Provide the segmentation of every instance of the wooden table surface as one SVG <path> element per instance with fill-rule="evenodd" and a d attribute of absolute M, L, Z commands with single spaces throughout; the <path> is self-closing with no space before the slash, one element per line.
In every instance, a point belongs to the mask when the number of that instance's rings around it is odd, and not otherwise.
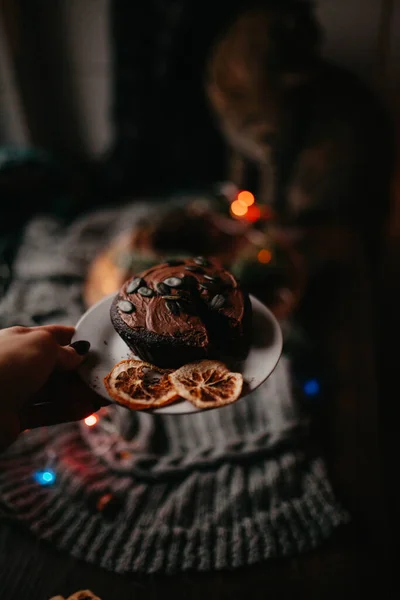
<path fill-rule="evenodd" d="M 226 572 L 169 576 L 125 577 L 113 574 L 78 561 L 37 540 L 14 524 L 0 522 L 0 600 L 46 600 L 56 594 L 67 596 L 77 590 L 89 588 L 104 600 L 147 599 L 163 597 L 184 598 L 234 599 L 247 598 L 302 598 L 323 600 L 337 598 L 361 598 L 372 589 L 380 590 L 379 597 L 387 599 L 396 597 L 392 587 L 393 532 L 387 488 L 380 435 L 378 404 L 378 388 L 375 316 L 376 312 L 371 291 L 371 276 L 358 237 L 345 234 L 324 237 L 324 248 L 328 251 L 329 264 L 310 286 L 307 299 L 298 313 L 308 329 L 319 341 L 322 358 L 335 369 L 335 385 L 316 413 L 315 432 L 326 452 L 331 479 L 338 497 L 343 500 L 354 516 L 352 524 L 343 528 L 321 547 L 311 553 L 289 559 L 272 561 L 249 568 Z"/>

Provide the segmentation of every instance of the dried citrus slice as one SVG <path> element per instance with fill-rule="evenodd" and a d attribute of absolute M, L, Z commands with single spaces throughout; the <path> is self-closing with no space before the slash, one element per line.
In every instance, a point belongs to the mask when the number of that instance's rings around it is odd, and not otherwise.
<path fill-rule="evenodd" d="M 135 410 L 147 409 L 160 407 L 169 404 L 178 398 L 177 392 L 167 376 L 173 371 L 160 368 L 145 362 L 136 360 L 123 360 L 117 364 L 104 379 L 104 383 L 109 394 L 116 402 Z"/>
<path fill-rule="evenodd" d="M 188 364 L 173 372 L 168 376 L 174 386 L 178 395 L 189 401 L 198 408 L 208 408 L 224 406 L 237 400 L 241 394 L 243 383 L 243 376 L 239 373 L 231 373 L 224 364 L 218 361 L 208 360 L 204 360 Z"/>

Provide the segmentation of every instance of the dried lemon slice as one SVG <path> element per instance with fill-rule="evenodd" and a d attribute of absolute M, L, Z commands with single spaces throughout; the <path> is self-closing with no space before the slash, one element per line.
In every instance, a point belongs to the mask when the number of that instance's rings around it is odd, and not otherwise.
<path fill-rule="evenodd" d="M 183 398 L 189 401 L 195 406 L 199 408 L 210 408 L 223 406 L 231 403 L 237 400 L 241 393 L 243 385 L 243 376 L 239 373 L 231 373 L 224 364 L 218 361 L 208 360 L 204 360 L 188 364 L 173 372 L 168 376 L 174 386 L 177 393 Z"/>
<path fill-rule="evenodd" d="M 172 370 L 163 369 L 142 361 L 132 360 L 123 360 L 117 364 L 103 380 L 109 395 L 117 402 L 132 409 L 137 410 L 156 408 L 167 405 L 178 398 L 177 392 L 168 377 Z"/>

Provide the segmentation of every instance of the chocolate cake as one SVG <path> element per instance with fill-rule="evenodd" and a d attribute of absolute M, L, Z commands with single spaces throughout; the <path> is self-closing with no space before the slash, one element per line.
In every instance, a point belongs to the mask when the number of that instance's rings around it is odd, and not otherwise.
<path fill-rule="evenodd" d="M 207 358 L 218 358 L 227 362 L 244 358 L 249 350 L 251 322 L 251 305 L 248 297 L 232 274 L 227 271 L 215 260 L 201 257 L 191 259 L 173 260 L 157 265 L 126 281 L 112 303 L 111 318 L 114 328 L 134 353 L 142 359 L 161 367 L 177 367 L 195 360 Z"/>

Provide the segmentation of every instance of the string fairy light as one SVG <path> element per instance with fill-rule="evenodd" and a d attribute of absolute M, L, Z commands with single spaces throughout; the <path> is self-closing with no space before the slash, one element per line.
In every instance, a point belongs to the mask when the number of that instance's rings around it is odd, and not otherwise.
<path fill-rule="evenodd" d="M 319 382 L 315 379 L 311 379 L 306 381 L 303 385 L 303 389 L 304 393 L 308 396 L 315 396 L 319 394 L 320 390 L 320 386 Z"/>
<path fill-rule="evenodd" d="M 84 423 L 89 427 L 91 427 L 97 424 L 98 420 L 99 420 L 97 415 L 95 414 L 91 414 L 93 415 L 90 415 L 84 419 Z"/>
<path fill-rule="evenodd" d="M 247 190 L 240 190 L 234 197 L 230 204 L 230 213 L 234 218 L 247 221 L 250 223 L 254 223 L 258 221 L 262 218 L 270 218 L 270 213 L 265 211 L 265 207 L 257 205 L 254 194 Z"/>
<path fill-rule="evenodd" d="M 259 207 L 257 205 L 253 204 L 253 205 L 249 206 L 246 215 L 246 219 L 250 222 L 255 222 L 259 220 L 261 216 L 261 211 Z"/>
<path fill-rule="evenodd" d="M 248 207 L 240 202 L 239 200 L 234 200 L 231 204 L 230 206 L 230 210 L 233 216 L 236 217 L 244 217 L 248 211 Z"/>
<path fill-rule="evenodd" d="M 255 198 L 253 194 L 249 191 L 245 190 L 243 190 L 238 193 L 237 197 L 237 201 L 244 205 L 248 207 L 252 206 L 255 202 Z"/>
<path fill-rule="evenodd" d="M 39 470 L 34 473 L 34 478 L 37 483 L 42 486 L 48 486 L 52 485 L 55 481 L 56 480 L 56 476 L 55 472 L 51 469 L 47 469 L 45 470 Z"/>
<path fill-rule="evenodd" d="M 272 254 L 270 250 L 264 248 L 259 251 L 257 255 L 257 260 L 262 264 L 267 264 L 271 261 L 272 257 Z"/>

